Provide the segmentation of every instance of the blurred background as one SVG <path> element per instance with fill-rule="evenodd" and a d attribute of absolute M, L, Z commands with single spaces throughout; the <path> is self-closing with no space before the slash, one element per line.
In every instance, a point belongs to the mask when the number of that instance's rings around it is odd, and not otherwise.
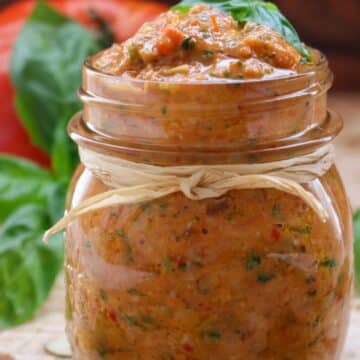
<path fill-rule="evenodd" d="M 32 255 L 34 244 L 38 244 L 45 229 L 54 218 L 54 213 L 62 211 L 65 197 L 64 192 L 78 158 L 74 155 L 74 145 L 69 142 L 65 130 L 67 121 L 81 106 L 76 97 L 76 90 L 80 83 L 80 70 L 82 61 L 85 56 L 109 45 L 114 41 L 122 41 L 133 34 L 142 23 L 155 17 L 177 1 L 87 0 L 52 0 L 44 1 L 58 12 L 68 17 L 76 24 L 80 24 L 97 33 L 96 41 L 79 29 L 75 29 L 73 48 L 78 62 L 61 68 L 65 76 L 72 79 L 66 86 L 68 92 L 60 102 L 55 102 L 51 96 L 55 93 L 57 98 L 57 84 L 52 84 L 51 68 L 45 68 L 49 61 L 39 65 L 39 56 L 47 59 L 58 59 L 61 66 L 69 60 L 58 53 L 51 53 L 51 43 L 57 35 L 57 25 L 65 21 L 52 12 L 48 18 L 38 13 L 38 19 L 43 22 L 46 41 L 33 36 L 29 20 L 36 1 L 32 0 L 0 0 L 0 330 L 21 324 L 37 315 L 34 321 L 20 330 L 9 330 L 0 334 L 0 359 L 12 359 L 1 356 L 6 352 L 23 354 L 18 358 L 28 360 L 27 353 L 40 351 L 38 342 L 31 341 L 36 328 L 38 337 L 47 338 L 49 331 L 62 330 L 57 324 L 62 323 L 63 301 L 63 282 L 61 278 L 44 308 L 43 306 L 62 266 L 62 248 L 51 249 L 55 260 L 50 264 L 39 260 L 39 253 Z M 334 86 L 330 94 L 329 106 L 344 117 L 344 130 L 336 140 L 337 163 L 345 184 L 354 211 L 360 208 L 360 0 L 274 0 L 298 31 L 302 40 L 326 53 L 335 76 Z M 38 228 L 25 238 L 21 236 L 29 224 L 15 223 L 20 216 L 16 212 L 17 208 L 33 202 L 47 208 L 50 199 L 51 205 L 47 220 Z M 34 258 L 47 280 L 38 280 L 40 291 L 34 295 L 26 284 L 30 281 L 27 277 L 28 268 L 22 264 L 27 255 Z M 17 237 L 16 249 L 1 249 L 1 241 L 10 240 L 9 234 Z M 358 271 L 360 280 L 360 211 L 356 216 L 358 220 Z M 40 91 L 41 97 L 31 99 L 23 97 L 29 89 Z M 1 161 L 3 155 L 11 155 L 31 162 Z M 21 247 L 22 254 L 17 261 L 9 262 L 9 250 L 18 254 Z M 18 268 L 16 278 L 7 275 Z M 37 59 L 34 51 L 40 51 Z M 60 209 L 54 209 L 54 202 Z M 80 44 L 88 45 L 80 49 Z M 14 101 L 17 94 L 17 107 Z M 18 347 L 26 343 L 26 347 Z"/>

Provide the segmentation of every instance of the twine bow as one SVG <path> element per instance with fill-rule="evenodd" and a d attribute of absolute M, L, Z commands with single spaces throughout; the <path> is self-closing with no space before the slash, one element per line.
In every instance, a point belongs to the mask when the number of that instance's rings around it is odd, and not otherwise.
<path fill-rule="evenodd" d="M 326 145 L 309 154 L 290 159 L 257 164 L 203 165 L 177 166 L 165 167 L 132 162 L 123 159 L 80 147 L 80 156 L 83 163 L 92 173 L 113 189 L 87 199 L 69 211 L 61 220 L 45 233 L 43 240 L 47 241 L 51 236 L 65 228 L 76 218 L 97 209 L 123 204 L 133 204 L 150 201 L 177 192 L 181 192 L 191 200 L 200 200 L 219 197 L 231 190 L 237 190 L 267 188 L 273 188 L 300 198 L 312 208 L 325 223 L 329 215 L 318 199 L 301 185 L 325 174 L 330 168 L 334 162 L 334 150 L 332 145 Z"/>

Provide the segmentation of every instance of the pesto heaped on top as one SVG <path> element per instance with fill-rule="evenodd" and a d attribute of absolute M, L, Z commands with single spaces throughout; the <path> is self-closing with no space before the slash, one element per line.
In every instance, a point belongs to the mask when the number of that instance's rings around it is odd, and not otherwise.
<path fill-rule="evenodd" d="M 108 74 L 119 75 L 146 80 L 153 80 L 192 81 L 218 79 L 245 79 L 280 76 L 299 71 L 303 65 L 300 53 L 281 35 L 269 27 L 251 22 L 240 23 L 226 13 L 209 6 L 201 4 L 193 7 L 187 12 L 172 10 L 168 11 L 152 22 L 145 24 L 134 37 L 122 44 L 116 44 L 96 58 L 93 65 L 97 69 Z"/>

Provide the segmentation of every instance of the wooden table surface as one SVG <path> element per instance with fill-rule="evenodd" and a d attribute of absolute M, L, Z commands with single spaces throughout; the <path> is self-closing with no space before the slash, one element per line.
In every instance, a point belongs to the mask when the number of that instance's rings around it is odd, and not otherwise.
<path fill-rule="evenodd" d="M 56 358 L 45 353 L 43 349 L 45 343 L 60 336 L 64 333 L 64 321 L 63 317 L 64 305 L 64 288 L 62 276 L 61 275 L 48 301 L 33 321 L 17 328 L 1 332 L 0 337 L 0 360 L 9 360 L 1 354 L 10 354 L 17 360 L 53 360 Z M 342 114 L 345 122 L 345 129 L 336 141 L 337 157 L 337 162 L 350 198 L 350 200 L 354 208 L 360 208 L 360 94 L 333 94 L 330 99 L 330 107 Z M 360 360 L 360 299 L 354 300 L 352 318 L 350 328 L 343 360 Z"/>

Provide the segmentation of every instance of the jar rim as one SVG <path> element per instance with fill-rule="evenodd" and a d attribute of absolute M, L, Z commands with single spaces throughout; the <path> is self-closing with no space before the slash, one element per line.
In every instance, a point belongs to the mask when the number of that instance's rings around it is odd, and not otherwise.
<path fill-rule="evenodd" d="M 314 49 L 319 55 L 319 61 L 300 72 L 295 72 L 287 76 L 271 77 L 266 77 L 258 79 L 219 79 L 219 81 L 198 80 L 184 82 L 168 80 L 156 81 L 138 79 L 104 73 L 93 67 L 91 63 L 94 56 L 99 56 L 99 53 L 87 58 L 83 66 L 83 83 L 78 93 L 81 100 L 84 104 L 94 104 L 112 106 L 116 109 L 125 106 L 134 111 L 141 109 L 145 111 L 147 107 L 164 102 L 177 106 L 177 111 L 185 112 L 192 107 L 196 107 L 199 103 L 211 110 L 220 111 L 234 105 L 250 105 L 254 106 L 266 103 L 274 103 L 289 99 L 300 99 L 308 96 L 315 97 L 327 91 L 332 87 L 333 75 L 329 67 L 328 61 L 325 55 Z M 215 93 L 223 97 L 220 103 Z M 225 92 L 228 95 L 226 99 L 222 96 Z M 209 97 L 210 92 L 213 96 Z"/>
<path fill-rule="evenodd" d="M 99 152 L 110 153 L 130 159 L 134 157 L 136 162 L 147 157 L 154 159 L 150 162 L 156 164 L 161 164 L 164 157 L 171 160 L 179 160 L 179 155 L 181 152 L 181 162 L 184 164 L 191 164 L 195 157 L 200 159 L 207 164 L 223 163 L 225 158 L 227 163 L 238 163 L 245 162 L 250 157 L 254 155 L 262 155 L 265 160 L 267 156 L 271 157 L 275 156 L 280 159 L 289 157 L 289 154 L 297 153 L 302 155 L 312 152 L 317 148 L 332 142 L 341 131 L 343 127 L 343 121 L 340 115 L 333 111 L 328 109 L 327 118 L 323 126 L 314 128 L 309 132 L 290 138 L 276 142 L 261 143 L 254 146 L 241 146 L 232 144 L 225 148 L 203 148 L 186 147 L 186 148 L 166 146 L 147 146 L 140 143 L 126 142 L 100 134 L 95 131 L 84 121 L 82 112 L 78 112 L 70 121 L 68 127 L 68 132 L 73 141 L 79 146 L 88 147 Z M 138 154 L 142 154 L 141 158 Z"/>
<path fill-rule="evenodd" d="M 170 159 L 180 153 L 185 162 L 197 156 L 212 164 L 215 158 L 227 158 L 239 162 L 240 154 L 253 153 L 274 152 L 274 147 L 280 151 L 306 151 L 310 147 L 315 147 L 330 141 L 335 137 L 342 127 L 341 121 L 332 113 L 326 113 L 326 94 L 331 86 L 333 77 L 325 56 L 319 52 L 319 61 L 300 73 L 295 73 L 290 76 L 247 80 L 195 81 L 188 82 L 152 81 L 128 78 L 104 73 L 92 67 L 90 57 L 85 63 L 83 69 L 83 84 L 79 92 L 79 96 L 84 104 L 84 113 L 75 117 L 68 128 L 72 137 L 78 144 L 86 146 L 96 146 L 101 151 L 111 151 L 129 154 L 142 153 L 154 157 L 166 154 Z"/>

